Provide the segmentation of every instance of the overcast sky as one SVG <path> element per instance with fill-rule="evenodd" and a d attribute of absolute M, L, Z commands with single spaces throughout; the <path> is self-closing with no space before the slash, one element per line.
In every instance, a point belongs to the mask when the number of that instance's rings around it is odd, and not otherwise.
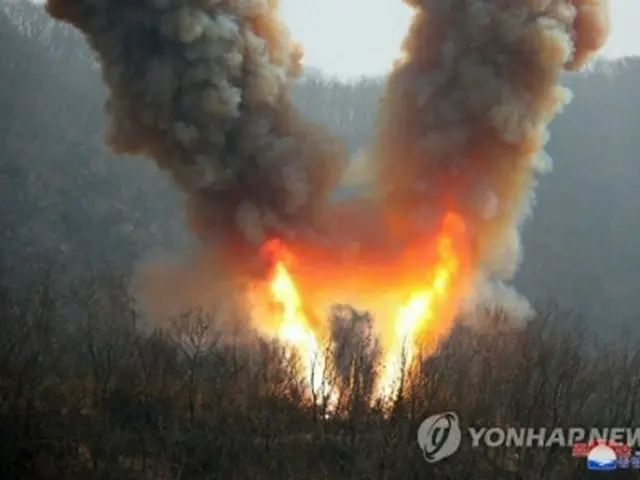
<path fill-rule="evenodd" d="M 295 39 L 305 46 L 305 65 L 321 68 L 327 74 L 352 77 L 361 75 L 385 73 L 398 53 L 410 19 L 410 11 L 401 0 L 283 0 L 282 7 L 284 18 Z M 613 32 L 604 52 L 608 56 L 640 55 L 640 30 L 637 23 L 640 18 L 640 0 L 610 0 L 612 14 Z"/>

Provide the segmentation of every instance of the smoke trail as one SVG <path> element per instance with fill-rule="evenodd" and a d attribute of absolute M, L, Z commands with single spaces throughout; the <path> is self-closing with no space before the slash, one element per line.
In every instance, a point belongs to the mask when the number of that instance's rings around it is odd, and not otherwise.
<path fill-rule="evenodd" d="M 277 18 L 279 0 L 47 0 L 46 8 L 53 17 L 71 24 L 83 32 L 92 48 L 98 53 L 109 94 L 106 106 L 111 122 L 108 142 L 115 152 L 151 156 L 188 194 L 188 213 L 193 230 L 205 241 L 226 246 L 225 256 L 230 264 L 256 251 L 255 245 L 274 233 L 284 238 L 305 233 L 315 227 L 328 192 L 338 180 L 347 158 L 346 150 L 320 127 L 301 120 L 290 99 L 291 85 L 301 70 L 301 51 Z"/>
<path fill-rule="evenodd" d="M 416 13 L 403 46 L 403 53 L 389 79 L 371 161 L 376 171 L 378 190 L 385 199 L 386 212 L 395 230 L 411 236 L 423 216 L 453 209 L 463 214 L 472 232 L 475 263 L 479 270 L 499 278 L 508 278 L 516 271 L 520 257 L 518 226 L 532 206 L 535 173 L 550 169 L 550 162 L 542 150 L 548 138 L 547 123 L 570 99 L 570 92 L 558 84 L 562 71 L 580 69 L 605 42 L 609 27 L 607 0 L 406 0 Z M 409 221 L 405 212 L 418 212 Z"/>

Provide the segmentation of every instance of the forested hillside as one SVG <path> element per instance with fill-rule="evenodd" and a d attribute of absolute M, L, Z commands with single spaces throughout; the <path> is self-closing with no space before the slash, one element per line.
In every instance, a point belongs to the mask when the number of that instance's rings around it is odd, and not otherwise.
<path fill-rule="evenodd" d="M 53 24 L 27 3 L 9 8 L 11 18 L 0 16 L 2 41 L 0 107 L 2 202 L 6 209 L 2 221 L 2 250 L 5 262 L 21 264 L 33 254 L 45 252 L 80 270 L 89 261 L 118 263 L 126 270 L 149 249 L 174 248 L 189 239 L 181 213 L 179 193 L 151 163 L 139 158 L 115 158 L 104 148 L 105 121 L 102 109 L 105 91 L 88 50 L 73 31 Z M 606 64 L 566 80 L 576 97 L 565 113 L 554 122 L 549 151 L 554 160 L 554 173 L 541 179 L 534 219 L 527 223 L 524 241 L 526 258 L 517 283 L 530 298 L 552 298 L 594 321 L 637 320 L 634 293 L 639 288 L 640 254 L 636 246 L 640 241 L 638 188 L 640 184 L 640 168 L 637 163 L 640 94 L 635 87 L 640 76 L 640 59 L 631 58 Z M 371 132 L 383 80 L 369 79 L 345 83 L 325 79 L 314 70 L 300 82 L 294 98 L 303 112 L 346 138 L 352 154 L 365 144 Z"/>
<path fill-rule="evenodd" d="M 247 342 L 221 342 L 215 319 L 194 314 L 174 319 L 161 329 L 149 331 L 129 292 L 130 274 L 145 253 L 160 248 L 181 252 L 192 241 L 181 212 L 181 193 L 148 160 L 113 156 L 105 147 L 104 87 L 89 51 L 75 33 L 50 21 L 33 4 L 0 1 L 0 205 L 0 431 L 0 479 L 296 479 L 503 479 L 552 480 L 585 477 L 584 459 L 572 459 L 570 448 L 474 448 L 464 443 L 453 461 L 426 464 L 415 441 L 417 427 L 428 414 L 457 411 L 462 426 L 585 427 L 639 426 L 640 422 L 640 351 L 635 340 L 640 318 L 635 300 L 640 289 L 640 196 L 640 168 L 637 162 L 640 119 L 640 58 L 602 64 L 566 80 L 576 99 L 553 125 L 549 151 L 555 162 L 554 173 L 541 179 L 536 210 L 525 228 L 525 260 L 516 284 L 530 298 L 560 303 L 561 308 L 542 308 L 527 324 L 512 325 L 497 309 L 472 327 L 460 323 L 432 356 L 420 363 L 385 413 L 372 400 L 372 358 L 365 315 L 344 307 L 330 319 L 345 338 L 326 348 L 341 368 L 327 379 L 339 386 L 337 405 L 329 408 L 327 398 L 309 402 L 293 361 L 277 343 L 253 337 Z M 345 138 L 353 155 L 366 144 L 373 127 L 383 79 L 337 82 L 310 70 L 295 89 L 295 100 L 303 112 Z M 593 342 L 592 331 L 612 331 L 622 323 L 628 334 Z"/>
<path fill-rule="evenodd" d="M 0 165 L 2 182 L 1 199 L 5 209 L 1 227 L 2 257 L 10 265 L 30 263 L 33 255 L 46 256 L 65 263 L 71 269 L 81 271 L 90 262 L 117 262 L 126 268 L 140 252 L 152 245 L 170 246 L 185 236 L 178 194 L 150 163 L 130 158 L 115 158 L 104 147 L 105 125 L 103 115 L 104 89 L 88 50 L 70 30 L 53 27 L 35 7 L 25 3 L 10 10 L 14 17 L 0 16 L 0 80 L 3 84 L 0 93 Z M 22 33 L 10 20 L 21 20 L 25 28 Z"/>

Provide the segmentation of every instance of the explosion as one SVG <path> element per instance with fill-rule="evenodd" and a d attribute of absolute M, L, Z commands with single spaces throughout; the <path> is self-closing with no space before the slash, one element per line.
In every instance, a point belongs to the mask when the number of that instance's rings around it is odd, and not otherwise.
<path fill-rule="evenodd" d="M 275 316 L 273 325 L 275 330 L 268 333 L 281 339 L 294 347 L 295 351 L 301 358 L 303 365 L 303 375 L 313 394 L 331 395 L 331 386 L 326 383 L 327 364 L 322 349 L 322 342 L 319 336 L 319 325 L 310 323 L 312 317 L 304 304 L 294 280 L 288 270 L 287 266 L 291 258 L 281 244 L 276 239 L 266 243 L 263 249 L 266 255 L 272 255 L 273 261 L 273 268 L 267 283 L 269 290 L 267 298 L 271 299 L 276 309 L 270 316 Z"/>
<path fill-rule="evenodd" d="M 193 230 L 215 259 L 210 268 L 234 284 L 248 303 L 257 329 L 292 346 L 302 360 L 301 376 L 312 392 L 331 397 L 334 366 L 323 349 L 331 334 L 323 319 L 328 305 L 341 301 L 375 312 L 384 357 L 374 396 L 386 400 L 398 392 L 413 361 L 429 353 L 454 322 L 461 302 L 483 279 L 511 279 L 520 261 L 519 227 L 533 205 L 534 174 L 551 167 L 543 151 L 550 120 L 571 98 L 559 79 L 564 71 L 581 69 L 605 42 L 609 28 L 607 0 L 405 0 L 415 14 L 400 57 L 389 76 L 376 131 L 359 174 L 374 188 L 373 196 L 332 205 L 327 195 L 338 185 L 349 159 L 343 144 L 321 128 L 300 117 L 289 94 L 301 67 L 302 51 L 279 20 L 277 0 L 47 0 L 49 14 L 80 29 L 98 55 L 109 92 L 106 108 L 112 122 L 108 141 L 116 152 L 149 156 L 172 176 L 187 196 L 187 211 Z"/>
<path fill-rule="evenodd" d="M 402 377 L 407 370 L 409 362 L 416 357 L 416 347 L 428 338 L 427 333 L 448 327 L 455 314 L 457 302 L 461 293 L 465 291 L 469 273 L 466 255 L 465 236 L 465 226 L 462 219 L 457 214 L 449 213 L 444 219 L 442 227 L 436 238 L 437 259 L 425 272 L 425 279 L 419 285 L 408 285 L 409 299 L 399 310 L 393 322 L 394 328 L 391 346 L 387 350 L 383 364 L 385 368 L 377 386 L 377 398 L 390 399 L 402 386 Z M 430 353 L 423 350 L 422 354 Z"/>

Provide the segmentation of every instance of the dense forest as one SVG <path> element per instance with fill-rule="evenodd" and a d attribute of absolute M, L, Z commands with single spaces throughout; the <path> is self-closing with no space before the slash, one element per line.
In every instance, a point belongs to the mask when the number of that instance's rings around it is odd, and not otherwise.
<path fill-rule="evenodd" d="M 129 277 L 141 258 L 154 250 L 184 251 L 193 241 L 182 216 L 180 192 L 147 160 L 114 156 L 104 147 L 104 86 L 90 51 L 74 31 L 53 23 L 36 6 L 26 3 L 0 3 L 0 201 L 5 209 L 0 219 L 0 442 L 0 478 L 192 479 L 205 478 L 436 478 L 539 479 L 582 478 L 586 468 L 566 450 L 480 450 L 463 447 L 456 461 L 433 465 L 425 463 L 415 442 L 416 427 L 427 413 L 455 409 L 466 423 L 553 426 L 638 425 L 640 400 L 640 350 L 633 343 L 640 315 L 635 302 L 640 286 L 640 230 L 636 221 L 640 216 L 640 169 L 636 161 L 640 115 L 640 58 L 599 62 L 588 71 L 565 78 L 576 98 L 554 123 L 548 151 L 554 160 L 554 172 L 540 180 L 535 211 L 524 231 L 525 261 L 515 282 L 520 291 L 541 306 L 534 320 L 516 329 L 495 311 L 472 329 L 460 324 L 397 400 L 391 419 L 368 406 L 361 370 L 353 368 L 340 413 L 327 420 L 321 403 L 305 407 L 289 361 L 279 346 L 263 340 L 240 346 L 219 341 L 214 320 L 189 314 L 161 331 L 148 332 L 128 292 Z M 369 78 L 348 82 L 328 78 L 312 70 L 296 85 L 295 101 L 303 112 L 345 138 L 353 155 L 368 142 L 385 79 Z M 351 349 L 351 362 L 360 363 L 362 352 Z M 613 340 L 600 335 L 614 331 Z"/>

